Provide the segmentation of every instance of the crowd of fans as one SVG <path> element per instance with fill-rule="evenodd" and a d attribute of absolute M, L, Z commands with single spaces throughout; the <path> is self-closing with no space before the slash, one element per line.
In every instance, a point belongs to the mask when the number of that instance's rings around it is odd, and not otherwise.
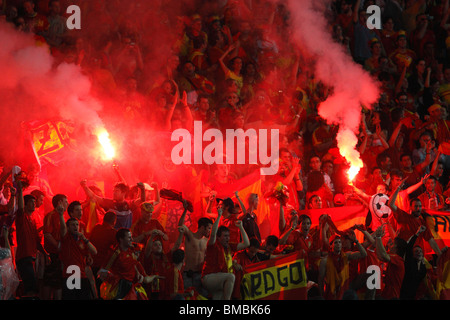
<path fill-rule="evenodd" d="M 308 297 L 330 299 L 436 299 L 448 297 L 436 285 L 440 265 L 448 260 L 447 249 L 433 241 L 425 210 L 447 210 L 450 204 L 450 160 L 448 107 L 450 99 L 450 38 L 449 1 L 367 1 L 355 0 L 331 1 L 324 11 L 332 38 L 380 84 L 380 98 L 373 106 L 362 106 L 357 148 L 365 165 L 350 185 L 346 174 L 348 167 L 339 154 L 336 141 L 337 128 L 318 115 L 319 105 L 334 91 L 314 76 L 307 53 L 291 39 L 291 13 L 287 1 L 250 0 L 243 1 L 124 1 L 0 0 L 0 18 L 20 32 L 31 34 L 39 46 L 48 46 L 56 67 L 62 63 L 75 64 L 92 82 L 92 95 L 109 105 L 99 113 L 109 128 L 147 128 L 154 131 L 193 130 L 193 121 L 202 121 L 203 129 L 280 128 L 280 168 L 277 174 L 263 181 L 263 194 L 272 193 L 271 214 L 279 215 L 277 235 L 261 236 L 258 218 L 258 194 L 242 200 L 236 192 L 218 200 L 220 188 L 251 173 L 255 166 L 207 165 L 211 178 L 201 186 L 201 197 L 208 205 L 188 227 L 185 223 L 190 210 L 188 199 L 177 199 L 184 206 L 174 234 L 169 234 L 158 218 L 164 210 L 160 182 L 142 181 L 132 188 L 122 181 L 114 185 L 113 199 L 106 199 L 99 190 L 82 180 L 81 185 L 88 201 L 69 201 L 66 195 L 52 192 L 52 185 L 38 177 L 40 169 L 28 170 L 26 179 L 14 178 L 13 163 L 2 163 L 2 247 L 10 249 L 20 284 L 7 298 L 38 297 L 42 299 L 192 299 L 200 296 L 212 299 L 242 299 L 239 283 L 247 265 L 294 251 L 305 252 L 308 279 L 315 284 L 309 288 Z M 297 213 L 302 210 L 360 205 L 368 207 L 371 197 L 381 193 L 389 195 L 392 214 L 380 227 L 370 221 L 347 230 L 337 230 L 329 215 L 321 216 L 319 225 L 311 228 L 311 218 Z M 383 290 L 370 290 L 365 287 L 367 265 L 380 265 L 383 271 Z M 67 29 L 65 7 L 76 3 L 81 9 L 82 30 Z M 366 8 L 374 4 L 382 7 L 382 29 L 368 29 Z M 71 290 L 66 285 L 69 275 L 62 270 L 71 265 L 79 266 L 82 281 L 80 290 Z M 46 198 L 51 202 L 52 210 L 40 216 L 36 213 Z M 429 242 L 435 259 L 425 259 L 423 242 Z M 99 213 L 96 225 L 84 218 L 92 211 Z M 355 230 L 364 234 L 364 244 L 356 240 Z M 7 286 L 2 285 L 0 292 L 5 295 Z"/>

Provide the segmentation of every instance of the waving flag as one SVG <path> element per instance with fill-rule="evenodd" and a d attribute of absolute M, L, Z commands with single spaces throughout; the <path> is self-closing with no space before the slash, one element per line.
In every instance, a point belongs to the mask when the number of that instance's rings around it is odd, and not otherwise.
<path fill-rule="evenodd" d="M 74 124 L 68 121 L 57 119 L 53 119 L 51 120 L 39 120 L 27 122 L 22 125 L 24 129 L 28 132 L 31 140 L 34 151 L 40 160 L 45 159 L 50 163 L 57 164 L 64 160 L 67 149 L 73 147 L 75 143 L 71 135 L 74 130 Z"/>

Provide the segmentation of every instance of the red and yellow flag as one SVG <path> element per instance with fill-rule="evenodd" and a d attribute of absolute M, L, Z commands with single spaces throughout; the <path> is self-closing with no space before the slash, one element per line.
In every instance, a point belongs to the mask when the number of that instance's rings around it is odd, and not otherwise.
<path fill-rule="evenodd" d="M 281 257 L 249 265 L 245 267 L 245 272 L 242 279 L 241 286 L 243 294 L 243 299 L 248 300 L 307 300 L 307 281 L 304 257 L 302 252 L 295 252 Z"/>

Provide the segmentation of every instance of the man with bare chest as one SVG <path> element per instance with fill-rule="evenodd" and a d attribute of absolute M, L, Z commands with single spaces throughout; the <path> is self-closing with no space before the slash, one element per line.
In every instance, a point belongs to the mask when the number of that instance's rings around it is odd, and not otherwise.
<path fill-rule="evenodd" d="M 212 226 L 213 221 L 208 218 L 200 218 L 198 221 L 198 227 L 195 233 L 190 230 L 184 224 L 185 210 L 179 221 L 179 227 L 183 227 L 185 229 L 184 233 L 185 243 L 185 263 L 183 275 L 184 286 L 185 288 L 194 287 L 200 294 L 206 294 L 205 290 L 202 288 L 201 275 L 204 262 L 206 249 Z"/>

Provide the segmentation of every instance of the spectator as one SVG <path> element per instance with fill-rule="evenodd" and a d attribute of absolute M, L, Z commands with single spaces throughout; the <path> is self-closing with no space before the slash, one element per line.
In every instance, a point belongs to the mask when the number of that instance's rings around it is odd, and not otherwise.
<path fill-rule="evenodd" d="M 111 285 L 109 292 L 105 292 L 102 298 L 106 299 L 115 300 L 121 299 L 126 300 L 148 300 L 148 296 L 143 289 L 141 283 L 148 284 L 159 278 L 156 276 L 147 276 L 143 267 L 136 257 L 136 251 L 132 241 L 132 235 L 130 230 L 122 228 L 116 232 L 117 248 L 113 255 L 109 259 L 107 265 L 99 271 L 99 275 L 103 281 Z"/>
<path fill-rule="evenodd" d="M 241 250 L 237 252 L 233 255 L 233 265 L 235 272 L 234 271 L 235 279 L 234 289 L 233 291 L 232 298 L 236 300 L 242 300 L 241 291 L 241 283 L 245 270 L 246 266 L 259 262 L 259 258 L 258 251 L 260 248 L 260 243 L 255 237 L 250 240 L 250 245 L 245 249 Z"/>
<path fill-rule="evenodd" d="M 243 240 L 244 241 L 236 245 L 234 245 L 229 243 L 229 230 L 225 227 L 218 227 L 222 214 L 222 208 L 218 208 L 218 216 L 212 227 L 206 250 L 206 255 L 202 273 L 202 283 L 211 296 L 213 300 L 230 300 L 232 296 L 233 290 L 235 283 L 235 277 L 233 270 L 232 254 L 249 246 L 249 239 L 242 225 L 242 221 L 237 221 L 236 224 L 240 229 Z"/>
<path fill-rule="evenodd" d="M 435 210 L 439 210 L 444 208 L 445 204 L 444 202 L 444 198 L 442 194 L 436 192 L 436 188 L 437 180 L 435 176 L 429 176 L 425 183 L 425 192 L 418 196 L 418 200 L 419 199 L 423 205 L 423 209 Z"/>
<path fill-rule="evenodd" d="M 427 224 L 423 215 L 422 208 L 422 204 L 419 199 L 415 198 L 410 201 L 410 212 L 409 214 L 402 210 L 397 207 L 395 203 L 399 190 L 403 185 L 403 181 L 399 186 L 394 192 L 390 198 L 389 202 L 389 206 L 393 212 L 396 221 L 398 225 L 398 237 L 402 238 L 406 242 L 421 225 L 427 226 Z M 441 251 L 439 247 L 428 228 L 421 236 L 418 240 L 418 244 L 423 247 L 423 240 L 427 241 L 430 245 L 433 250 L 437 255 L 441 255 Z"/>
<path fill-rule="evenodd" d="M 382 299 L 391 300 L 399 299 L 405 272 L 404 258 L 406 251 L 407 244 L 404 239 L 397 237 L 394 240 L 392 245 L 387 252 L 383 244 L 382 239 L 384 235 L 384 231 L 382 226 L 379 226 L 375 232 L 376 242 L 376 252 L 379 260 L 383 262 L 387 263 L 385 274 L 385 278 L 383 282 L 384 287 L 381 293 Z"/>
<path fill-rule="evenodd" d="M 115 228 L 118 229 L 127 226 L 131 227 L 132 217 L 132 210 L 143 202 L 145 202 L 145 196 L 144 187 L 143 183 L 138 183 L 138 186 L 141 190 L 141 194 L 140 199 L 136 199 L 132 201 L 126 201 L 125 198 L 129 190 L 129 186 L 124 183 L 118 183 L 114 186 L 113 195 L 113 199 L 109 199 L 103 198 L 97 195 L 93 192 L 87 187 L 86 180 L 81 181 L 81 185 L 87 196 L 91 199 L 96 201 L 102 207 L 107 211 L 110 210 L 114 210 L 117 215 L 117 219 Z"/>
<path fill-rule="evenodd" d="M 48 29 L 49 25 L 47 18 L 43 15 L 35 11 L 35 2 L 31 0 L 27 0 L 22 3 L 25 13 L 24 18 L 25 22 L 24 31 L 30 32 L 39 36 L 43 36 Z"/>
<path fill-rule="evenodd" d="M 302 169 L 300 161 L 297 157 L 293 157 L 291 152 L 285 148 L 281 148 L 279 152 L 280 156 L 280 167 L 279 172 L 277 175 L 277 180 L 281 181 L 282 184 L 288 187 L 289 195 L 289 204 L 297 210 L 301 208 L 303 200 L 302 198 L 302 194 L 304 190 L 302 180 Z"/>
<path fill-rule="evenodd" d="M 18 204 L 18 208 L 15 220 L 16 229 L 17 249 L 15 257 L 17 267 L 23 286 L 23 293 L 22 297 L 34 297 L 39 294 L 37 277 L 35 267 L 35 262 L 38 249 L 47 258 L 47 253 L 42 246 L 34 216 L 36 200 L 33 196 L 29 195 L 23 196 L 22 183 L 19 179 L 17 192 Z"/>
<path fill-rule="evenodd" d="M 353 36 L 354 42 L 354 46 L 353 55 L 356 62 L 363 65 L 365 60 L 371 57 L 371 54 L 369 46 L 369 41 L 374 38 L 378 39 L 378 35 L 376 34 L 374 30 L 370 30 L 367 26 L 367 21 L 368 17 L 366 12 L 364 9 L 360 9 L 361 0 L 357 0 L 354 7 L 353 16 L 353 24 L 354 32 Z"/>
<path fill-rule="evenodd" d="M 417 54 L 412 50 L 407 47 L 408 44 L 406 32 L 402 30 L 397 33 L 396 42 L 396 49 L 390 54 L 389 58 L 396 66 L 398 70 L 403 70 L 405 67 L 408 70 L 410 70 L 411 63 L 417 58 Z"/>
<path fill-rule="evenodd" d="M 422 225 L 417 231 L 409 240 L 407 244 L 405 256 L 405 272 L 401 288 L 400 295 L 400 299 L 405 300 L 412 300 L 416 299 L 420 285 L 424 282 L 427 274 L 427 268 L 424 257 L 423 250 L 420 246 L 416 246 L 415 242 L 419 235 L 425 231 L 426 227 Z"/>
<path fill-rule="evenodd" d="M 423 105 L 423 99 L 424 89 L 426 74 L 426 68 L 428 67 L 424 59 L 419 59 L 414 62 L 412 71 L 411 75 L 407 78 L 408 82 L 408 91 L 414 98 L 414 111 L 418 110 L 419 105 Z"/>
<path fill-rule="evenodd" d="M 362 259 L 367 256 L 366 250 L 364 248 L 359 242 L 354 235 L 350 238 L 356 245 L 359 252 L 344 252 L 342 249 L 342 240 L 340 236 L 336 236 L 330 240 L 330 247 L 332 247 L 327 256 L 321 260 L 319 270 L 319 292 L 326 300 L 341 300 L 344 293 L 349 287 L 349 264 L 351 260 Z"/>
<path fill-rule="evenodd" d="M 429 172 L 428 167 L 434 160 L 436 156 L 435 149 L 435 142 L 431 133 L 425 130 L 420 136 L 418 142 L 419 146 L 413 150 L 412 157 L 414 167 L 422 163 L 422 166 L 426 168 L 426 172 Z"/>
<path fill-rule="evenodd" d="M 319 195 L 322 200 L 323 208 L 329 208 L 334 206 L 333 201 L 334 197 L 333 193 L 326 183 L 323 174 L 319 171 L 311 171 L 308 177 L 308 188 L 306 194 L 306 203 L 309 203 L 311 198 L 315 195 Z"/>
<path fill-rule="evenodd" d="M 60 205 L 56 209 L 59 214 L 61 230 L 61 251 L 60 256 L 63 268 L 63 279 L 64 283 L 62 289 L 62 300 L 89 300 L 93 299 L 90 280 L 86 272 L 86 261 L 88 253 L 93 255 L 97 255 L 97 250 L 84 235 L 79 229 L 79 224 L 78 220 L 74 218 L 64 221 L 64 207 Z M 75 270 L 71 269 L 75 266 L 79 267 L 80 286 L 80 290 L 74 290 L 69 285 L 70 281 L 70 277 Z M 81 212 L 81 203 L 79 211 Z"/>
<path fill-rule="evenodd" d="M 59 253 L 61 249 L 61 230 L 59 212 L 55 209 L 63 210 L 63 212 L 67 210 L 68 204 L 67 196 L 63 194 L 56 194 L 52 199 L 53 210 L 46 214 L 44 218 L 44 226 L 43 230 L 44 238 L 44 249 L 50 256 L 50 264 L 46 265 L 43 278 L 43 296 L 45 300 L 61 300 L 62 288 L 62 263 L 59 256 Z"/>
<path fill-rule="evenodd" d="M 298 209 L 308 208 L 311 215 L 325 209 L 330 215 L 344 211 L 347 205 L 368 205 L 371 194 L 382 193 L 394 198 L 396 189 L 406 177 L 404 190 L 398 192 L 394 206 L 408 213 L 420 211 L 409 207 L 409 199 L 423 194 L 421 216 L 428 223 L 426 186 L 433 190 L 431 177 L 424 186 L 422 175 L 430 173 L 440 180 L 433 193 L 445 195 L 446 207 L 450 204 L 449 196 L 447 143 L 450 137 L 448 114 L 448 37 L 449 1 L 367 1 L 341 0 L 314 9 L 325 9 L 326 27 L 338 49 L 371 71 L 375 82 L 379 80 L 379 99 L 372 105 L 364 104 L 357 148 L 365 165 L 353 182 L 362 194 L 356 199 L 344 171 L 345 166 L 335 146 L 337 127 L 326 115 L 323 102 L 334 95 L 340 87 L 331 81 L 324 81 L 320 70 L 322 55 L 312 54 L 298 36 L 310 31 L 303 28 L 293 29 L 297 12 L 284 3 L 274 4 L 267 0 L 251 1 L 175 1 L 101 2 L 77 1 L 82 13 L 82 30 L 66 30 L 66 2 L 61 0 L 17 1 L 0 0 L 0 20 L 12 28 L 1 28 L 14 42 L 23 62 L 16 71 L 27 66 L 37 77 L 46 66 L 52 68 L 43 82 L 14 83 L 4 98 L 7 107 L 11 97 L 20 96 L 27 107 L 2 113 L 3 126 L 19 128 L 25 111 L 28 124 L 24 135 L 30 134 L 35 156 L 19 152 L 17 141 L 5 129 L 0 164 L 0 172 L 5 159 L 26 163 L 41 163 L 27 169 L 30 186 L 23 189 L 23 196 L 33 195 L 36 199 L 36 229 L 44 234 L 44 246 L 51 256 L 51 263 L 47 267 L 40 251 L 36 252 L 37 280 L 45 283 L 45 288 L 37 288 L 42 299 L 59 299 L 62 281 L 59 243 L 61 239 L 59 217 L 52 204 L 53 190 L 66 194 L 65 200 L 58 195 L 59 206 L 68 206 L 68 198 L 80 199 L 68 176 L 81 165 L 100 188 L 112 191 L 112 196 L 93 188 L 82 205 L 83 213 L 78 227 L 99 251 L 93 265 L 95 272 L 106 267 L 112 271 L 103 285 L 104 298 L 142 298 L 183 299 L 188 297 L 182 289 L 195 282 L 196 292 L 207 297 L 218 297 L 219 293 L 208 294 L 200 283 L 211 225 L 218 215 L 212 203 L 225 198 L 218 228 L 225 226 L 229 229 L 228 249 L 242 242 L 238 216 L 240 210 L 229 197 L 234 190 L 242 191 L 258 165 L 205 164 L 201 163 L 173 165 L 167 136 L 175 129 L 183 128 L 194 134 L 193 121 L 202 121 L 203 134 L 210 129 L 280 128 L 280 169 L 278 174 L 251 181 L 253 187 L 272 192 L 277 182 L 289 188 L 289 201 L 261 201 L 249 210 L 247 232 L 267 240 L 264 250 L 258 250 L 252 261 L 274 258 L 306 245 L 315 252 L 307 258 L 308 279 L 318 283 L 318 263 L 328 250 L 330 237 L 336 233 L 342 237 L 342 252 L 353 247 L 325 214 L 319 221 L 319 226 L 311 226 L 303 244 L 300 238 L 301 228 L 292 230 L 286 242 L 277 248 L 279 239 L 291 226 L 300 225 Z M 178 231 L 154 234 L 152 250 L 153 263 L 165 279 L 149 276 L 136 261 L 146 262 L 141 253 L 151 229 L 162 230 L 177 224 L 177 215 L 190 220 L 185 209 L 164 198 L 151 214 L 141 210 L 142 199 L 137 184 L 128 190 L 119 174 L 122 186 L 114 193 L 114 178 L 103 174 L 104 161 L 96 161 L 97 142 L 90 129 L 92 123 L 105 126 L 112 135 L 112 143 L 117 152 L 114 160 L 131 164 L 124 173 L 125 178 L 151 182 L 155 173 L 167 188 L 176 187 L 192 204 L 199 224 L 197 230 L 184 222 Z M 16 180 L 8 167 L 0 180 L 0 225 L 10 223 L 18 206 L 15 193 Z M 117 228 L 124 226 L 133 231 L 108 267 L 108 260 L 117 241 L 110 238 L 118 231 L 110 226 L 111 220 Z M 417 230 L 416 219 L 410 231 L 404 220 L 399 225 L 391 214 L 385 239 L 394 239 L 396 231 L 404 238 Z M 374 4 L 382 8 L 383 30 L 370 30 L 367 26 L 367 7 Z M 12 252 L 22 255 L 23 243 L 19 226 L 7 228 Z M 358 289 L 359 282 L 355 261 L 349 264 L 349 281 L 354 280 L 346 293 L 374 294 Z M 306 177 L 302 170 L 310 156 L 319 155 L 311 169 L 326 179 Z M 79 99 L 66 98 L 62 109 L 47 98 L 62 96 L 67 93 L 86 93 Z M 61 83 L 52 87 L 52 95 L 24 95 L 20 89 L 35 91 L 41 86 Z M 176 241 L 184 238 L 184 255 L 178 250 L 175 258 L 167 251 Z M 183 260 L 189 275 L 194 270 L 194 280 L 187 276 L 187 282 L 176 281 Z M 220 259 L 209 258 L 209 269 L 217 273 L 223 251 L 212 249 Z M 79 204 L 66 210 L 79 220 Z M 421 245 L 431 229 L 429 225 L 416 242 Z M 73 262 L 81 266 L 91 263 L 89 258 Z M 51 118 L 46 125 L 34 120 L 38 118 Z M 155 198 L 147 192 L 142 192 L 147 202 Z M 393 265 L 384 276 L 392 280 Z M 89 110 L 74 109 L 75 105 L 87 105 Z M 367 257 L 360 265 L 364 270 L 370 262 Z M 326 185 L 331 191 L 311 191 Z M 313 289 L 308 286 L 311 298 L 319 296 Z M 77 88 L 66 86 L 66 76 Z M 195 151 L 200 139 L 192 139 Z M 417 297 L 424 298 L 422 286 Z M 372 229 L 376 228 L 371 211 Z M 161 226 L 152 226 L 154 218 Z M 390 244 L 383 243 L 391 254 Z M 77 230 L 72 220 L 69 227 Z M 341 87 L 351 89 L 350 83 Z"/>
<path fill-rule="evenodd" d="M 386 55 L 389 57 L 391 53 L 395 50 L 396 46 L 395 40 L 396 36 L 396 32 L 394 29 L 394 22 L 392 18 L 393 17 L 387 16 L 383 19 L 382 31 L 381 29 L 380 38 Z"/>
<path fill-rule="evenodd" d="M 256 238 L 261 243 L 261 237 L 259 227 L 259 225 L 257 221 L 257 217 L 255 212 L 258 208 L 259 200 L 258 194 L 252 193 L 248 196 L 248 207 L 246 208 L 239 197 L 238 193 L 236 190 L 235 195 L 240 204 L 242 211 L 242 216 L 238 219 L 242 221 L 243 227 L 249 239 Z"/>
<path fill-rule="evenodd" d="M 182 249 L 178 249 L 172 252 L 172 264 L 168 268 L 165 273 L 165 277 L 167 282 L 165 286 L 165 291 L 162 296 L 162 300 L 183 300 L 194 295 L 194 290 L 186 291 L 184 284 L 184 279 L 181 273 L 183 266 L 185 255 L 184 251 Z"/>
<path fill-rule="evenodd" d="M 240 211 L 240 206 L 235 204 L 231 198 L 227 198 L 223 200 L 223 212 L 219 227 L 224 226 L 228 228 L 230 233 L 230 243 L 236 244 L 240 242 L 241 238 L 239 229 L 236 225 L 236 221 L 238 220 L 238 216 Z"/>
<path fill-rule="evenodd" d="M 96 286 L 97 292 L 100 292 L 100 286 L 102 281 L 97 275 L 101 268 L 107 267 L 108 259 L 112 256 L 116 242 L 116 235 L 117 231 L 114 227 L 116 222 L 116 214 L 111 211 L 107 211 L 105 215 L 101 224 L 97 224 L 93 229 L 89 237 L 89 239 L 93 245 L 97 250 L 97 254 L 93 256 L 92 269 L 93 274 L 96 280 Z"/>
<path fill-rule="evenodd" d="M 411 48 L 416 52 L 418 56 L 423 56 L 425 43 L 429 42 L 435 44 L 435 35 L 432 29 L 432 25 L 430 26 L 432 22 L 427 14 L 423 13 L 419 13 L 416 17 L 416 25 L 415 29 L 411 31 L 410 36 L 410 40 Z"/>
<path fill-rule="evenodd" d="M 48 2 L 49 12 L 47 18 L 49 25 L 48 30 L 43 34 L 48 44 L 52 47 L 60 47 L 62 44 L 67 32 L 66 20 L 61 14 L 61 4 L 59 0 L 53 0 Z"/>
<path fill-rule="evenodd" d="M 140 243 L 144 246 L 147 242 L 149 237 L 153 232 L 155 230 L 160 230 L 162 233 L 162 240 L 166 241 L 169 240 L 168 236 L 160 222 L 156 219 L 152 218 L 155 207 L 159 202 L 144 202 L 140 204 L 141 212 L 141 216 L 139 220 L 134 224 L 132 229 L 133 237 L 133 242 Z"/>
<path fill-rule="evenodd" d="M 215 93 L 215 85 L 208 79 L 204 76 L 196 72 L 195 66 L 192 62 L 188 61 L 183 64 L 182 69 L 182 73 L 176 81 L 179 85 L 179 89 L 181 92 L 185 91 L 188 95 L 188 103 L 193 104 L 193 100 L 194 102 L 200 94 L 206 94 L 210 95 Z"/>

